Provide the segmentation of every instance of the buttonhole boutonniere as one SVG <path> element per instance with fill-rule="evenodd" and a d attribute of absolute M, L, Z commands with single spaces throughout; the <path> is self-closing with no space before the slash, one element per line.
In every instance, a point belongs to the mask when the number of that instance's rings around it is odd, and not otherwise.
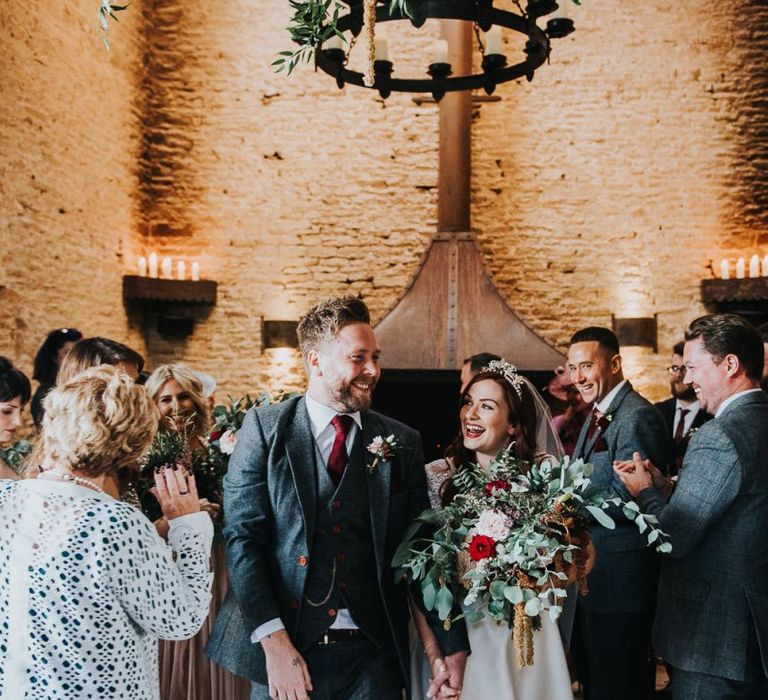
<path fill-rule="evenodd" d="M 700 426 L 695 426 L 697 427 L 692 427 L 684 434 L 683 439 L 686 440 L 690 440 L 692 437 L 698 430 Z"/>
<path fill-rule="evenodd" d="M 381 436 L 376 436 L 367 447 L 368 452 L 374 456 L 373 462 L 367 466 L 369 473 L 374 473 L 380 463 L 381 462 L 390 460 L 395 454 L 395 450 L 398 444 L 393 434 L 387 437 Z"/>
<path fill-rule="evenodd" d="M 612 412 L 606 412 L 598 417 L 596 421 L 597 426 L 602 432 L 609 426 L 612 421 L 614 416 Z"/>

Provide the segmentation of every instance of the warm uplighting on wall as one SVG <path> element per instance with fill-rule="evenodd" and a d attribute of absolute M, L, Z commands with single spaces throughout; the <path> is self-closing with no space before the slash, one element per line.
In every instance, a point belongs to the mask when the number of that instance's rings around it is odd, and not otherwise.
<path fill-rule="evenodd" d="M 739 257 L 736 262 L 733 268 L 734 275 L 736 279 L 743 279 L 748 276 L 749 278 L 768 277 L 768 253 L 761 259 L 758 254 L 753 254 L 747 264 L 745 257 Z M 731 263 L 729 259 L 723 259 L 720 264 L 719 269 L 720 279 L 731 279 Z"/>
<path fill-rule="evenodd" d="M 151 252 L 148 257 L 143 256 L 137 257 L 137 270 L 138 276 L 142 277 L 183 280 L 187 280 L 187 266 L 185 260 L 176 260 L 175 275 L 174 277 L 174 267 L 172 258 L 167 256 L 159 260 L 157 253 Z M 193 281 L 200 281 L 200 264 L 196 261 L 192 261 L 190 268 L 190 279 Z"/>

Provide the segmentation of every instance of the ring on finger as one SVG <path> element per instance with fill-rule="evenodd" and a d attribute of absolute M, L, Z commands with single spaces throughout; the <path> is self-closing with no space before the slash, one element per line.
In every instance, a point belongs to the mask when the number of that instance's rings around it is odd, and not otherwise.
<path fill-rule="evenodd" d="M 189 492 L 189 490 L 187 490 L 181 491 L 180 489 L 179 494 L 182 495 L 187 495 Z"/>

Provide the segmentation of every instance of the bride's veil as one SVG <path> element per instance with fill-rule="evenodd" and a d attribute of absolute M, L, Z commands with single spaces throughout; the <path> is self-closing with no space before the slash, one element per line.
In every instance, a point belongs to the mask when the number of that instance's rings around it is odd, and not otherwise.
<path fill-rule="evenodd" d="M 520 377 L 526 386 L 534 402 L 536 410 L 536 433 L 535 454 L 545 453 L 561 460 L 565 453 L 558 435 L 553 426 L 551 413 L 546 403 L 534 386 L 526 377 Z"/>

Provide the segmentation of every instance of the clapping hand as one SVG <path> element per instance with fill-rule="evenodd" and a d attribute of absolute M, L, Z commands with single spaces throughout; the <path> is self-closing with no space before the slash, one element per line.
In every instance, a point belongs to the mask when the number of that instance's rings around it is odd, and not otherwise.
<path fill-rule="evenodd" d="M 201 511 L 201 507 L 193 474 L 183 469 L 168 467 L 156 469 L 154 476 L 155 486 L 151 491 L 158 501 L 165 517 L 169 520 L 188 514 Z"/>
<path fill-rule="evenodd" d="M 640 452 L 634 452 L 632 460 L 623 461 L 615 460 L 613 466 L 614 470 L 618 475 L 630 493 L 634 498 L 641 491 L 652 486 L 666 497 L 672 492 L 673 482 L 662 474 L 660 470 L 647 459 L 643 460 Z"/>

